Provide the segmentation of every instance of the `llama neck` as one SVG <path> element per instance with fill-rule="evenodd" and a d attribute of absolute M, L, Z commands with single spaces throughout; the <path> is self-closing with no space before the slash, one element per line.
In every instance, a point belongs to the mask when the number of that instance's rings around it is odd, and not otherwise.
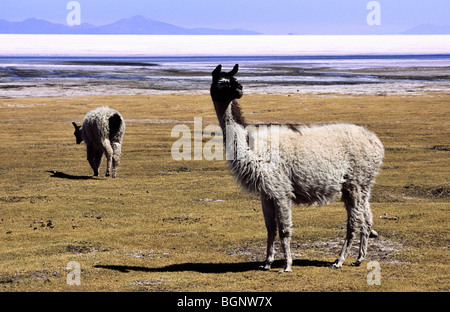
<path fill-rule="evenodd" d="M 248 130 L 246 128 L 247 125 L 243 116 L 239 105 L 237 101 L 233 100 L 227 105 L 223 105 L 224 103 L 214 101 L 217 116 L 222 129 L 223 137 L 227 155 L 227 160 L 234 162 L 236 160 L 242 161 L 251 159 L 249 144 Z M 226 106 L 226 109 L 222 111 L 219 109 Z"/>
<path fill-rule="evenodd" d="M 218 120 L 223 131 L 225 134 L 226 127 L 231 126 L 236 127 L 234 126 L 241 125 L 244 129 L 247 125 L 245 119 L 242 114 L 242 112 L 239 104 L 236 100 L 232 100 L 232 101 L 225 103 L 217 101 L 214 101 L 214 104 Z M 225 110 L 221 109 L 226 106 Z"/>
<path fill-rule="evenodd" d="M 215 102 L 216 112 L 222 129 L 227 161 L 231 171 L 241 185 L 248 190 L 256 194 L 261 194 L 261 188 L 262 183 L 257 183 L 263 178 L 265 167 L 260 162 L 258 157 L 254 150 L 250 146 L 249 132 L 237 101 L 232 101 L 227 107 L 225 111 L 222 112 L 216 108 L 224 107 Z"/>

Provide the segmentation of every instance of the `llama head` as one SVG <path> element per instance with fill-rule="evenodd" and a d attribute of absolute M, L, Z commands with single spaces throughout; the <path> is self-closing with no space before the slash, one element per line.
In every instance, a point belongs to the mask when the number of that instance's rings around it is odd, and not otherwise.
<path fill-rule="evenodd" d="M 212 73 L 212 82 L 210 92 L 211 92 L 211 96 L 214 101 L 224 101 L 228 103 L 235 99 L 241 98 L 243 94 L 242 86 L 233 76 L 238 72 L 239 66 L 237 63 L 230 72 L 221 72 L 222 66 L 218 65 Z"/>
<path fill-rule="evenodd" d="M 78 126 L 75 122 L 72 122 L 73 126 L 74 126 L 75 130 L 74 134 L 76 138 L 76 143 L 79 144 L 83 141 L 82 135 L 81 134 L 81 130 L 82 126 Z"/>

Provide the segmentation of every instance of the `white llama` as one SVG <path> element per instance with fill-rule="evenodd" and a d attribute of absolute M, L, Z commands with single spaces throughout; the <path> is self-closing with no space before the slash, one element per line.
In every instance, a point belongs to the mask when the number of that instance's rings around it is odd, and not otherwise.
<path fill-rule="evenodd" d="M 266 148 L 271 144 L 258 144 L 258 140 L 270 142 L 271 138 L 261 131 L 250 131 L 246 124 L 237 101 L 243 94 L 242 87 L 234 77 L 238 70 L 238 63 L 229 73 L 222 72 L 220 64 L 212 73 L 212 83 L 210 91 L 218 119 L 224 135 L 224 141 L 228 152 L 230 147 L 234 148 L 240 157 L 227 160 L 233 174 L 244 188 L 260 196 L 268 235 L 267 242 L 267 256 L 262 269 L 269 270 L 274 259 L 274 241 L 278 227 L 282 247 L 286 262 L 282 272 L 292 272 L 292 259 L 290 249 L 290 244 L 292 229 L 291 204 L 325 204 L 333 201 L 336 196 L 340 195 L 347 211 L 347 233 L 343 247 L 338 257 L 331 267 L 340 268 L 344 262 L 348 248 L 357 230 L 360 230 L 360 245 L 358 258 L 352 265 L 359 266 L 364 259 L 367 251 L 368 238 L 378 236 L 372 229 L 372 215 L 369 204 L 370 190 L 381 165 L 384 154 L 384 148 L 377 136 L 364 128 L 350 124 L 341 124 L 296 128 L 290 125 L 277 125 L 278 147 L 277 166 L 265 155 L 271 154 Z"/>
<path fill-rule="evenodd" d="M 101 164 L 103 153 L 106 155 L 107 163 L 106 176 L 110 176 L 112 170 L 112 177 L 115 178 L 117 173 L 117 168 L 120 161 L 122 140 L 125 132 L 125 121 L 119 112 L 108 107 L 99 107 L 86 114 L 82 126 L 78 126 L 75 122 L 71 122 L 75 128 L 76 143 L 79 144 L 83 141 L 85 142 L 87 151 L 87 159 L 94 172 L 94 177 L 99 175 L 98 171 Z"/>

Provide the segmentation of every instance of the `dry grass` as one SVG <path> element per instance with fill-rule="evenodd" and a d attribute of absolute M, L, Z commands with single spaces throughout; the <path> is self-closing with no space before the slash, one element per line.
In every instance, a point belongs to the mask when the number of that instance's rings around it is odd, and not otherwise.
<path fill-rule="evenodd" d="M 449 118 L 450 108 L 448 94 L 430 94 L 414 97 L 356 96 L 319 96 L 247 95 L 240 101 L 249 122 L 273 121 L 295 123 L 349 122 L 365 125 L 379 135 L 386 148 L 385 163 L 373 192 L 374 227 L 381 237 L 370 241 L 369 258 L 381 262 L 382 286 L 368 286 L 366 262 L 359 268 L 344 266 L 340 271 L 326 268 L 336 257 L 345 229 L 345 211 L 339 202 L 327 206 L 297 207 L 293 210 L 294 225 L 293 250 L 295 257 L 292 274 L 277 274 L 277 268 L 267 272 L 255 270 L 264 258 L 266 233 L 258 198 L 241 191 L 230 176 L 224 161 L 176 161 L 171 158 L 170 149 L 175 139 L 170 136 L 173 125 L 186 123 L 193 131 L 193 116 L 203 116 L 203 126 L 217 123 L 210 98 L 206 95 L 107 96 L 69 98 L 33 98 L 0 100 L 0 238 L 0 290 L 9 291 L 378 291 L 448 291 L 450 287 L 448 254 L 449 242 Z M 71 121 L 81 121 L 86 111 L 101 105 L 108 105 L 120 111 L 128 122 L 117 179 L 92 178 L 84 147 L 75 145 Z M 78 261 L 81 267 L 81 286 L 71 286 L 66 283 L 68 261 Z M 385 213 L 399 220 L 380 219 Z M 282 260 L 274 266 L 282 267 Z M 355 258 L 355 252 L 346 262 Z"/>

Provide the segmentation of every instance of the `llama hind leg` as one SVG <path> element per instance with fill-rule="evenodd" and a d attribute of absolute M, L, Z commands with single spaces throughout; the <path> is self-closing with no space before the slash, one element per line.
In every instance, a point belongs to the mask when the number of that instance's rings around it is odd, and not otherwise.
<path fill-rule="evenodd" d="M 285 268 L 278 273 L 288 272 L 292 272 L 292 257 L 290 248 L 290 244 L 292 233 L 292 226 L 291 205 L 291 201 L 287 200 L 278 201 L 276 204 L 276 217 L 281 243 L 285 258 Z"/>
<path fill-rule="evenodd" d="M 358 197 L 357 192 L 346 190 L 342 190 L 342 200 L 344 201 L 347 212 L 347 231 L 343 246 L 338 257 L 335 261 L 330 267 L 334 269 L 341 268 L 344 262 L 348 252 L 348 250 L 354 238 L 356 230 L 357 229 L 360 217 L 357 208 Z"/>
<path fill-rule="evenodd" d="M 361 209 L 362 208 L 364 219 L 361 227 L 360 240 L 359 254 L 356 261 L 350 265 L 355 266 L 360 266 L 364 260 L 367 252 L 368 240 L 371 236 L 374 231 L 371 228 L 373 223 L 373 219 L 371 211 L 369 202 L 368 200 L 369 196 L 365 196 Z"/>
<path fill-rule="evenodd" d="M 348 252 L 348 250 L 354 238 L 355 234 L 355 230 L 353 226 L 348 224 L 347 227 L 347 231 L 346 238 L 345 238 L 343 246 L 339 254 L 337 260 L 336 258 L 335 262 L 329 267 L 335 269 L 341 268 L 344 262 Z"/>
<path fill-rule="evenodd" d="M 103 143 L 105 154 L 107 161 L 106 177 L 109 177 L 111 174 L 112 165 L 113 151 L 111 144 L 109 140 L 105 140 Z"/>
<path fill-rule="evenodd" d="M 276 226 L 275 210 L 275 206 L 272 200 L 263 198 L 261 198 L 263 214 L 264 214 L 265 223 L 267 231 L 267 250 L 266 259 L 264 265 L 260 265 L 260 269 L 266 270 L 270 270 L 272 264 L 274 260 L 275 251 L 274 242 L 276 234 L 277 224 Z"/>
<path fill-rule="evenodd" d="M 117 142 L 116 142 L 112 143 L 113 154 L 112 157 L 112 177 L 115 178 L 117 173 L 117 169 L 120 162 L 121 150 L 121 144 Z"/>

